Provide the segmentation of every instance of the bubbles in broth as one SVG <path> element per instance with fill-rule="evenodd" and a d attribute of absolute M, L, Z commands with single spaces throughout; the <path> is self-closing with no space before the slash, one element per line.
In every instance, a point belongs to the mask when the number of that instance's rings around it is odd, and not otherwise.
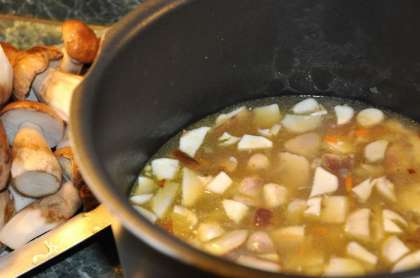
<path fill-rule="evenodd" d="M 209 253 L 225 257 L 242 265 L 268 271 L 330 276 L 341 275 L 361 275 L 374 272 L 396 272 L 420 266 L 420 141 L 418 124 L 392 113 L 347 100 L 332 98 L 300 98 L 291 96 L 265 99 L 241 104 L 201 120 L 174 137 L 150 160 L 142 171 L 130 195 L 130 201 L 140 214 L 159 225 L 172 234 Z"/>

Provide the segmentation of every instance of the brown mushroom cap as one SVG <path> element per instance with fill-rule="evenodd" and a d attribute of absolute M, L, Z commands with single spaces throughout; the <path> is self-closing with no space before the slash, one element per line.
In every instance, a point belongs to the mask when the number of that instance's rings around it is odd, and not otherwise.
<path fill-rule="evenodd" d="M 22 124 L 28 122 L 32 123 L 41 128 L 44 136 L 50 148 L 56 146 L 63 136 L 64 128 L 64 123 L 54 110 L 47 105 L 42 103 L 31 101 L 17 101 L 9 104 L 0 111 L 0 116 L 6 132 L 9 144 L 12 144 L 16 134 Z"/>
<path fill-rule="evenodd" d="M 96 56 L 97 52 L 99 48 L 99 40 L 93 30 L 86 25 L 82 22 L 78 20 L 68 20 L 63 23 L 62 30 L 62 35 L 64 43 L 65 48 L 69 56 L 73 59 L 81 63 L 92 63 Z"/>
<path fill-rule="evenodd" d="M 14 94 L 17 99 L 21 100 L 25 98 L 29 91 L 32 83 L 36 76 L 38 74 L 46 70 L 48 67 L 50 61 L 59 59 L 62 57 L 62 53 L 57 49 L 53 47 L 42 46 L 38 46 L 30 49 L 26 51 L 20 52 L 16 56 L 13 68 L 14 70 Z"/>
<path fill-rule="evenodd" d="M 6 54 L 6 52 L 2 45 L 0 43 L 0 105 L 2 105 L 8 101 L 12 93 L 13 85 L 13 68 L 10 62 L 10 60 Z"/>
<path fill-rule="evenodd" d="M 11 162 L 12 161 L 7 137 L 2 123 L 0 121 L 0 191 L 7 187 L 8 182 L 10 174 Z"/>

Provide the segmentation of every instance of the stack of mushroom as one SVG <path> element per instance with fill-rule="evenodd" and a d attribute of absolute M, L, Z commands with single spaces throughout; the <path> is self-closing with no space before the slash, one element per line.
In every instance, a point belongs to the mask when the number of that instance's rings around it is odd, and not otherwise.
<path fill-rule="evenodd" d="M 29 241 L 62 223 L 76 213 L 81 204 L 81 195 L 86 196 L 86 188 L 73 158 L 71 147 L 69 146 L 66 126 L 73 91 L 83 78 L 79 74 L 84 63 L 92 63 L 99 46 L 99 40 L 89 27 L 79 21 L 71 20 L 63 24 L 64 49 L 46 46 L 37 46 L 25 51 L 21 51 L 4 42 L 0 42 L 0 105 L 4 106 L 0 112 L 0 243 L 12 249 L 18 249 Z M 74 56 L 76 51 L 78 56 Z"/>

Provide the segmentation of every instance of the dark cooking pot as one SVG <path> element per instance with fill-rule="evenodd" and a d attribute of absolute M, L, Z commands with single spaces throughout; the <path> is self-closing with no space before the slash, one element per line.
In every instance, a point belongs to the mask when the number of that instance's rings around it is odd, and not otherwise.
<path fill-rule="evenodd" d="M 307 94 L 337 96 L 360 100 L 401 113 L 420 121 L 420 39 L 420 1 L 327 0 L 323 1 L 289 0 L 176 0 L 156 0 L 145 2 L 135 11 L 114 26 L 106 38 L 101 54 L 73 99 L 71 114 L 71 137 L 83 175 L 95 194 L 120 220 L 131 233 L 160 251 L 183 262 L 209 271 L 228 276 L 266 277 L 283 276 L 250 269 L 199 251 L 171 236 L 157 226 L 151 224 L 133 210 L 127 200 L 128 191 L 142 166 L 157 149 L 179 130 L 206 115 L 243 100 L 287 94 Z M 418 277 L 420 270 L 391 275 L 395 277 Z"/>

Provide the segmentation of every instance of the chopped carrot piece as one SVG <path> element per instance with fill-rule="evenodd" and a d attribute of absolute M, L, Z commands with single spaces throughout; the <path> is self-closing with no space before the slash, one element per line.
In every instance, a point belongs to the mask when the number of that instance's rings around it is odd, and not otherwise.
<path fill-rule="evenodd" d="M 352 177 L 353 176 L 349 175 L 345 177 L 345 182 L 344 180 L 346 190 L 348 191 L 346 192 L 351 192 L 351 191 L 353 187 L 353 182 Z"/>
<path fill-rule="evenodd" d="M 358 137 L 367 137 L 369 132 L 369 130 L 364 128 L 359 128 L 355 130 L 355 135 Z"/>
<path fill-rule="evenodd" d="M 338 139 L 337 136 L 333 135 L 327 135 L 324 137 L 324 141 L 329 142 L 327 143 L 333 144 L 337 143 Z"/>

